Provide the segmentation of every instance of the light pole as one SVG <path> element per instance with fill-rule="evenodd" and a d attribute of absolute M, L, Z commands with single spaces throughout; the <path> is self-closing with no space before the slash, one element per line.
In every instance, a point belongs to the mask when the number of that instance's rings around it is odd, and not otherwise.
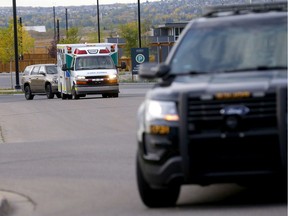
<path fill-rule="evenodd" d="M 98 33 L 98 41 L 100 44 L 100 25 L 99 10 L 99 0 L 97 0 L 97 19 Z"/>
<path fill-rule="evenodd" d="M 65 8 L 65 12 L 66 22 L 66 38 L 68 38 L 68 10 L 69 9 Z"/>
<path fill-rule="evenodd" d="M 138 34 L 139 48 L 141 48 L 141 20 L 140 17 L 141 19 L 140 12 L 140 0 L 138 0 Z"/>
<path fill-rule="evenodd" d="M 14 31 L 14 41 L 15 57 L 15 70 L 16 82 L 15 89 L 19 89 L 21 88 L 19 84 L 19 64 L 18 43 L 17 26 L 17 19 L 16 4 L 16 0 L 13 0 L 13 15 Z"/>

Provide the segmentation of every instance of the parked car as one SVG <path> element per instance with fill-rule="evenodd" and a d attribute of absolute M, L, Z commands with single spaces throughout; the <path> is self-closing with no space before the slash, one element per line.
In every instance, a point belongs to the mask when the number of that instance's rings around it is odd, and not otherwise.
<path fill-rule="evenodd" d="M 272 3 L 220 6 L 212 8 L 201 17 L 192 20 L 186 27 L 176 44 L 171 51 L 165 63 L 158 65 L 150 63 L 140 65 L 139 76 L 146 79 L 157 79 L 157 84 L 147 94 L 138 111 L 138 121 L 137 180 L 139 193 L 144 204 L 150 207 L 172 206 L 176 204 L 179 194 L 181 185 L 190 184 L 207 185 L 217 183 L 236 183 L 240 185 L 274 187 L 280 185 L 287 186 L 287 2 Z"/>
<path fill-rule="evenodd" d="M 61 97 L 60 93 L 58 91 L 58 76 L 57 65 L 53 64 L 38 64 L 34 65 L 30 65 L 26 67 L 23 73 L 21 80 L 21 88 L 24 93 L 27 100 L 31 100 L 33 99 L 35 95 L 46 95 L 48 99 L 52 99 L 55 95 L 59 98 Z"/>

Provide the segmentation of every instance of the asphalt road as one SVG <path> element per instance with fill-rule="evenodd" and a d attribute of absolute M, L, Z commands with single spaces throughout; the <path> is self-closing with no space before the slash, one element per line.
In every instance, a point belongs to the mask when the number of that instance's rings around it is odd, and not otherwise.
<path fill-rule="evenodd" d="M 22 216 L 153 216 L 167 215 L 180 216 L 198 216 L 259 216 L 282 216 L 287 215 L 287 204 L 282 195 L 281 191 L 276 190 L 276 185 L 266 185 L 257 189 L 245 188 L 234 184 L 214 185 L 205 187 L 195 186 L 183 186 L 176 208 L 148 209 L 142 203 L 137 192 L 135 172 L 136 137 L 136 112 L 149 86 L 142 84 L 122 85 L 119 98 L 102 98 L 98 96 L 90 96 L 84 99 L 76 100 L 47 99 L 43 96 L 37 96 L 31 101 L 26 101 L 23 95 L 0 95 L 0 192 L 13 195 L 9 197 L 14 211 L 13 215 Z"/>

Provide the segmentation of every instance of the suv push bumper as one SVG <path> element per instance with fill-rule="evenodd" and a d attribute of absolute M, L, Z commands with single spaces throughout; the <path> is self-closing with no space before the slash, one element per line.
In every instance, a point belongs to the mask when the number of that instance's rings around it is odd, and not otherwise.
<path fill-rule="evenodd" d="M 177 183 L 182 184 L 184 179 L 184 177 L 181 166 L 182 166 L 182 161 L 180 156 L 176 156 L 171 158 L 165 162 L 166 163 L 160 165 L 156 165 L 151 163 L 147 163 L 147 161 L 145 161 L 141 155 L 138 155 L 138 158 L 141 169 L 145 179 L 148 181 L 151 187 L 158 188 L 164 187 L 168 185 L 173 183 Z"/>

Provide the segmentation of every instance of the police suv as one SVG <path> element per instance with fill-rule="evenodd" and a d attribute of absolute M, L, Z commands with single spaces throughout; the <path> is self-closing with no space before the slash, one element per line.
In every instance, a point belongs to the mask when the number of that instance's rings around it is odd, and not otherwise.
<path fill-rule="evenodd" d="M 145 100 L 139 108 L 138 113 L 138 123 L 137 177 L 138 189 L 143 203 L 149 207 L 159 207 L 176 205 L 181 185 L 188 184 L 206 185 L 216 183 L 236 183 L 248 185 L 252 184 L 278 182 L 286 182 L 287 166 L 287 2 L 221 6 L 208 8 L 203 16 L 193 20 L 188 24 L 165 62 L 159 65 L 151 64 L 141 64 L 139 72 L 139 76 L 146 79 L 158 79 L 157 84 L 147 94 Z"/>

